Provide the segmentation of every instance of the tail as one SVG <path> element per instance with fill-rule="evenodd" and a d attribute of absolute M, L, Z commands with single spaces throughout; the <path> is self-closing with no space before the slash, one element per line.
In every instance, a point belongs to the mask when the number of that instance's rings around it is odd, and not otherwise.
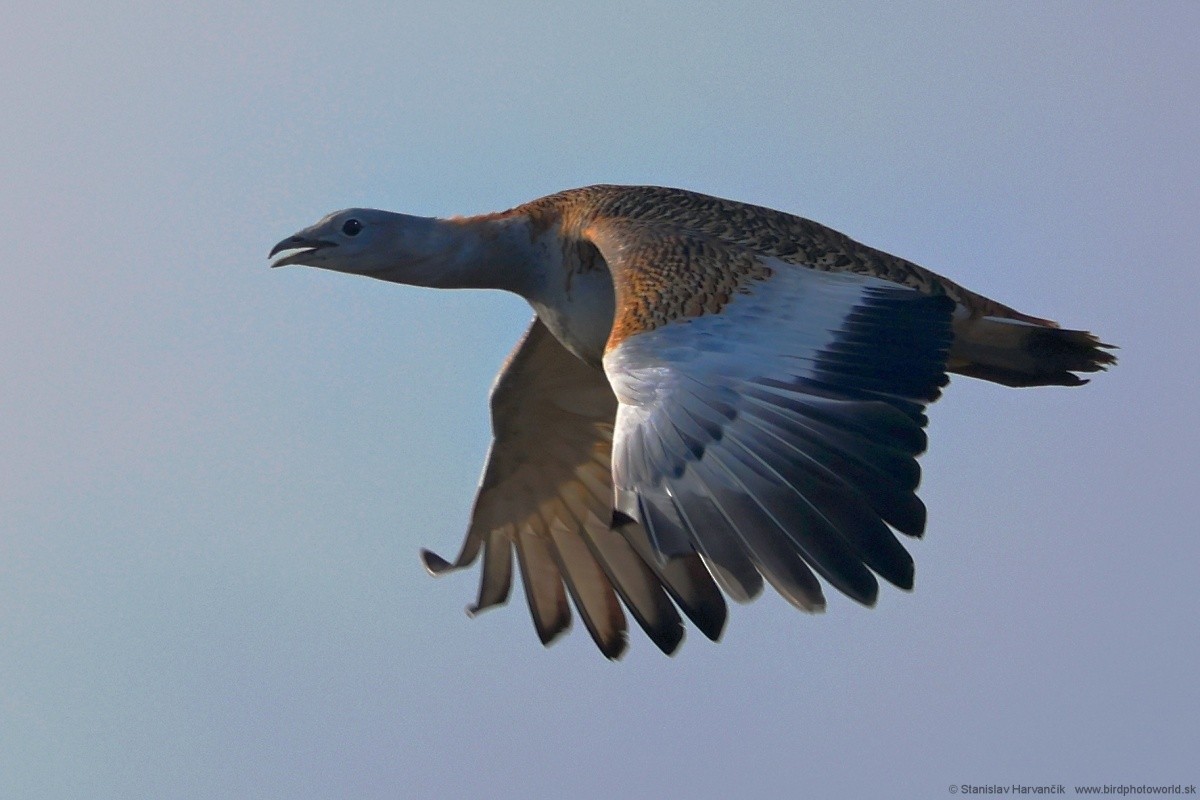
<path fill-rule="evenodd" d="M 1115 346 L 1104 343 L 1087 331 L 1061 329 L 1053 322 L 1012 312 L 1012 318 L 994 316 L 968 317 L 961 306 L 953 324 L 955 337 L 949 356 L 948 371 L 1014 387 L 1055 385 L 1076 386 L 1088 382 L 1073 373 L 1103 371 L 1117 361 L 1110 351 Z"/>

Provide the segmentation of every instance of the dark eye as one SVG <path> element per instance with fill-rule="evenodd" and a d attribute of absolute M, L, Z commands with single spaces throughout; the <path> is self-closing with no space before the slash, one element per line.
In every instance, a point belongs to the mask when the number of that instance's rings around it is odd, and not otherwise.
<path fill-rule="evenodd" d="M 341 231 L 348 236 L 355 236 L 362 230 L 363 226 L 359 220 L 355 219 L 348 219 L 343 225 Z"/>

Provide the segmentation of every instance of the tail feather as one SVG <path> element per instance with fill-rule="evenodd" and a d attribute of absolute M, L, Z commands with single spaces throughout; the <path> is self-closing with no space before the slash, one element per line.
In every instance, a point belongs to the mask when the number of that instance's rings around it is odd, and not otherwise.
<path fill-rule="evenodd" d="M 995 317 L 955 319 L 955 339 L 951 349 L 947 368 L 951 372 L 978 378 L 1013 387 L 1057 385 L 1076 386 L 1088 382 L 1074 373 L 1080 372 L 1089 373 L 1104 370 L 1117 361 L 1110 351 L 1115 347 L 1104 343 L 1087 331 L 1062 329 L 1052 322 L 1028 317 L 1020 320 Z"/>

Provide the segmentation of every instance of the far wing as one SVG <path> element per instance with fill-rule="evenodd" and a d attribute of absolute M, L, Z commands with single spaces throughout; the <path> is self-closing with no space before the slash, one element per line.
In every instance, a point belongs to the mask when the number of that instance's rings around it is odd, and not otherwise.
<path fill-rule="evenodd" d="M 872 605 L 878 592 L 875 573 L 903 588 L 912 587 L 913 561 L 890 529 L 916 536 L 924 531 L 925 511 L 915 492 L 921 474 L 915 458 L 926 448 L 924 406 L 940 394 L 950 342 L 953 301 L 870 276 L 809 270 L 693 232 L 620 220 L 599 221 L 586 232 L 607 260 L 617 291 L 617 315 L 603 365 L 620 402 L 612 451 L 617 511 L 644 525 L 656 551 L 663 557 L 698 552 L 729 596 L 743 601 L 757 595 L 764 578 L 794 605 L 814 611 L 825 606 L 815 573 L 857 601 Z"/>
<path fill-rule="evenodd" d="M 598 647 L 610 658 L 618 658 L 626 648 L 626 625 L 618 595 L 644 630 L 664 652 L 673 653 L 683 637 L 682 625 L 668 592 L 709 637 L 719 636 L 725 617 L 724 601 L 696 557 L 681 559 L 659 568 L 643 531 L 636 524 L 613 530 L 610 456 L 616 400 L 603 373 L 572 356 L 536 318 L 497 378 L 491 398 L 494 438 L 462 550 L 453 565 L 430 551 L 421 552 L 425 565 L 435 575 L 472 564 L 483 550 L 483 566 L 478 599 L 472 613 L 506 602 L 511 587 L 514 546 L 528 603 L 539 636 L 546 645 L 571 625 L 570 596 Z"/>

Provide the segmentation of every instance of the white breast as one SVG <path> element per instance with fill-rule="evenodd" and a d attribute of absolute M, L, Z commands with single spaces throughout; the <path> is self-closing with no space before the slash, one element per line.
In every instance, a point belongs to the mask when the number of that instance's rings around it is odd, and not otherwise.
<path fill-rule="evenodd" d="M 568 350 L 589 364 L 599 367 L 612 325 L 615 311 L 614 289 L 611 276 L 602 259 L 586 266 L 564 264 L 560 246 L 544 248 L 545 259 L 542 264 L 542 277 L 537 292 L 527 299 L 547 327 Z"/>

